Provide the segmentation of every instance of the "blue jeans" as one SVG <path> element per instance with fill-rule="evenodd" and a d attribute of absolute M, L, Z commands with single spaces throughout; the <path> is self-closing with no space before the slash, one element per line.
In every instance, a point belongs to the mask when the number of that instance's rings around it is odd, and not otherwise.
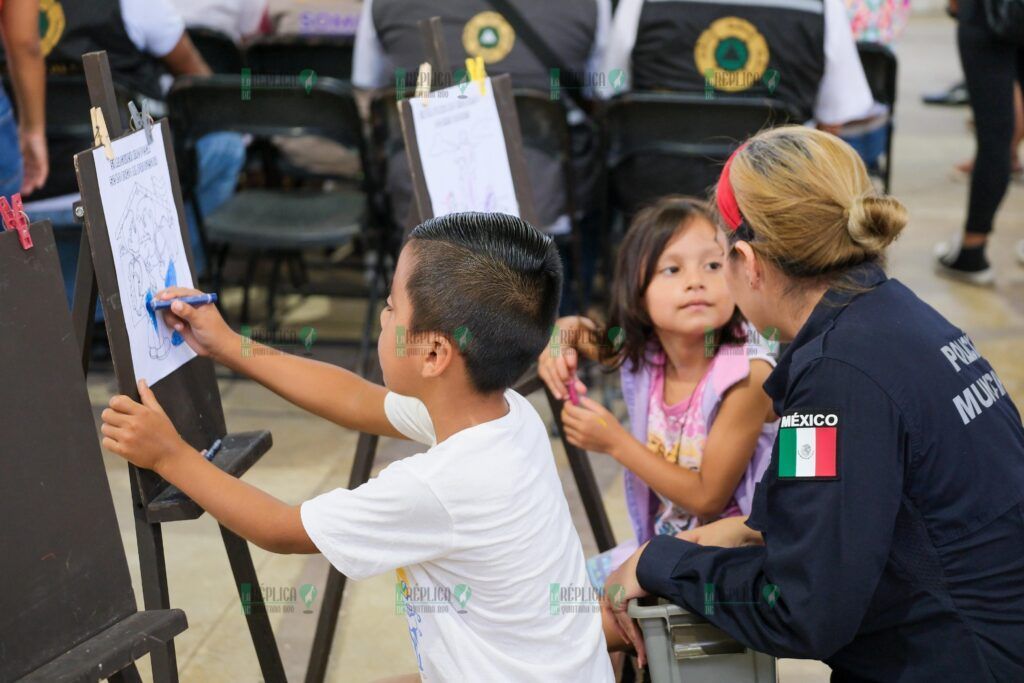
<path fill-rule="evenodd" d="M 886 126 L 882 125 L 875 129 L 856 135 L 840 135 L 860 156 L 869 171 L 874 172 L 879 170 L 879 161 L 881 156 L 885 151 L 888 140 L 888 131 Z"/>
<path fill-rule="evenodd" d="M 23 176 L 23 170 L 17 126 L 10 100 L 2 86 L 0 86 L 0 196 L 10 197 L 21 189 Z"/>
<path fill-rule="evenodd" d="M 204 216 L 215 210 L 232 196 L 245 158 L 245 148 L 242 136 L 234 133 L 212 133 L 200 139 L 197 144 L 197 154 L 199 166 L 199 182 L 197 188 L 197 202 Z M 69 306 L 72 300 L 80 243 L 80 228 L 70 209 L 46 212 L 34 211 L 30 216 L 32 221 L 49 219 L 54 227 Z M 195 265 L 194 280 L 206 270 L 206 258 L 195 217 L 195 212 L 190 202 L 185 205 L 186 217 Z M 102 320 L 102 315 L 98 308 L 96 320 Z"/>

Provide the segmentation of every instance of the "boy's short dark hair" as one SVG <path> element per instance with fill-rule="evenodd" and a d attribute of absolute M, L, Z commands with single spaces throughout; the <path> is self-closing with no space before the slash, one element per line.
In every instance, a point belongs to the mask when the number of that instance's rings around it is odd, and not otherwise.
<path fill-rule="evenodd" d="M 559 304 L 562 278 L 561 262 L 553 241 L 522 219 L 507 214 L 466 212 L 429 219 L 409 232 L 408 244 L 413 247 L 416 259 L 406 287 L 413 307 L 409 333 L 436 332 L 452 336 L 464 358 L 472 385 L 481 393 L 503 391 L 515 383 L 538 356 L 548 342 Z"/>

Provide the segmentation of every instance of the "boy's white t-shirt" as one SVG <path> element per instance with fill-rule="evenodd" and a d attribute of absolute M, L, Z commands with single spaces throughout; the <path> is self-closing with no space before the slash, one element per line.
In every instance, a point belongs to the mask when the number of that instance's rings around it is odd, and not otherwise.
<path fill-rule="evenodd" d="M 375 478 L 353 490 L 339 488 L 301 504 L 301 519 L 312 542 L 340 572 L 355 580 L 396 569 L 396 609 L 404 612 L 423 681 L 614 681 L 597 602 L 588 580 L 581 543 L 571 520 L 544 424 L 529 402 L 511 389 L 504 394 L 510 411 L 501 418 L 460 431 L 438 445 L 429 414 L 421 400 L 392 393 L 385 395 L 385 412 L 396 429 L 409 438 L 431 446 L 428 451 L 392 463 Z"/>

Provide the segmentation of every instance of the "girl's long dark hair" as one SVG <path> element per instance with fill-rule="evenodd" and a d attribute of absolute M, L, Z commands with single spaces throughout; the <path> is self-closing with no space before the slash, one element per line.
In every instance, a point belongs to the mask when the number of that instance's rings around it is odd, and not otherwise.
<path fill-rule="evenodd" d="M 646 352 L 650 341 L 655 338 L 655 330 L 644 301 L 647 289 L 655 273 L 659 257 L 670 241 L 696 217 L 705 218 L 715 225 L 706 202 L 690 197 L 670 195 L 641 210 L 633 220 L 618 250 L 612 287 L 608 327 L 615 331 L 619 343 L 601 347 L 603 359 L 613 370 L 629 361 L 636 370 L 653 361 Z M 721 345 L 744 343 L 747 339 L 743 328 L 745 320 L 737 306 L 727 323 L 714 332 L 713 349 L 717 350 Z"/>

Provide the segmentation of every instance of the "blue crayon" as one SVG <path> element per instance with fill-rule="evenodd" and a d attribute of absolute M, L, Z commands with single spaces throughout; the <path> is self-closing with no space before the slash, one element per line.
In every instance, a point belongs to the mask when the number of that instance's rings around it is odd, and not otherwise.
<path fill-rule="evenodd" d="M 212 461 L 214 457 L 222 445 L 222 439 L 216 439 L 213 443 L 207 450 L 205 454 L 205 458 L 209 461 Z"/>
<path fill-rule="evenodd" d="M 215 293 L 204 294 L 182 297 L 166 300 L 152 299 L 147 302 L 147 306 L 153 311 L 157 310 L 170 308 L 174 302 L 179 301 L 192 306 L 198 306 L 217 302 L 219 296 Z"/>

